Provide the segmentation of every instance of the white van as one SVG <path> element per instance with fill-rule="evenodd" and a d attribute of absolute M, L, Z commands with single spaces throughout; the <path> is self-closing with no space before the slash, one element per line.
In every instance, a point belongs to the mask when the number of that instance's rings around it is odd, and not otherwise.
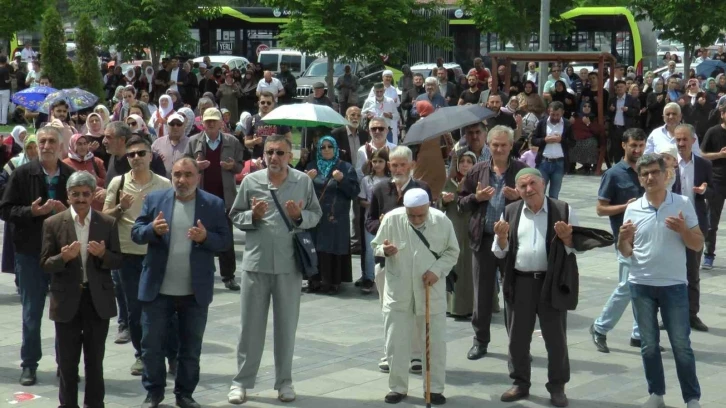
<path fill-rule="evenodd" d="M 263 68 L 263 70 L 269 70 L 275 73 L 280 73 L 280 63 L 288 63 L 290 71 L 296 77 L 302 74 L 307 68 L 318 56 L 313 54 L 308 54 L 292 49 L 272 48 L 268 50 L 261 51 L 259 56 L 258 61 Z"/>

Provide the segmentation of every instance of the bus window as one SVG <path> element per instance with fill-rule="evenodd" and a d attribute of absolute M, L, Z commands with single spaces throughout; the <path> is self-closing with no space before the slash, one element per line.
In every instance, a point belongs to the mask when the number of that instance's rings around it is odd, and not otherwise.
<path fill-rule="evenodd" d="M 288 63 L 289 70 L 293 72 L 302 72 L 301 63 L 301 55 L 296 55 L 282 54 L 281 57 L 281 63 Z"/>
<path fill-rule="evenodd" d="M 278 63 L 279 54 L 275 53 L 265 53 L 260 55 L 259 60 L 260 65 L 262 66 L 264 70 L 269 70 L 273 72 L 279 72 L 279 68 Z"/>

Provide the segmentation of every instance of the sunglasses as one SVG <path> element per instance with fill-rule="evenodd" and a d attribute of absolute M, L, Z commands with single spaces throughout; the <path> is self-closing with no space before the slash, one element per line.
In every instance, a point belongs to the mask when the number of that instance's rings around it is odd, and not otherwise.
<path fill-rule="evenodd" d="M 168 125 L 172 127 L 179 127 L 183 126 L 183 123 L 177 121 L 173 121 L 168 124 Z"/>
<path fill-rule="evenodd" d="M 383 127 L 371 127 L 370 130 L 374 132 L 382 132 L 387 128 Z"/>
<path fill-rule="evenodd" d="M 262 105 L 271 105 L 274 103 L 270 101 L 260 101 L 259 104 Z"/>
<path fill-rule="evenodd" d="M 137 122 L 133 121 L 129 122 L 126 123 L 130 126 L 136 126 L 137 124 Z"/>
<path fill-rule="evenodd" d="M 147 155 L 147 151 L 145 150 L 140 150 L 142 151 L 128 152 L 127 151 L 126 157 L 132 159 L 138 156 L 139 157 L 144 157 Z"/>
<path fill-rule="evenodd" d="M 321 150 L 326 150 L 333 149 L 333 146 L 331 145 L 322 145 L 321 148 Z"/>
<path fill-rule="evenodd" d="M 87 198 L 91 197 L 92 193 L 93 192 L 87 191 L 81 192 L 73 191 L 75 192 L 71 192 L 70 195 L 73 198 L 78 198 L 82 196 L 82 197 Z"/>
<path fill-rule="evenodd" d="M 270 156 L 276 155 L 280 157 L 281 157 L 288 153 L 287 152 L 282 150 L 268 150 L 265 152 L 267 156 L 272 157 Z"/>

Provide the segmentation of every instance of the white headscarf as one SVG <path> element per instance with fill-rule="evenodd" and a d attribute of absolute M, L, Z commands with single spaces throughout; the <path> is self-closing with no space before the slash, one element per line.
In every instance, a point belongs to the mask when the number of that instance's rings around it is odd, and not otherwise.
<path fill-rule="evenodd" d="M 189 136 L 194 126 L 195 118 L 195 114 L 190 108 L 184 107 L 179 109 L 178 113 L 179 113 L 185 116 L 185 120 L 184 124 L 185 128 L 185 135 Z"/>
<path fill-rule="evenodd" d="M 17 126 L 12 130 L 11 134 L 15 142 L 16 143 L 20 146 L 24 146 L 23 140 L 21 140 L 20 136 L 22 133 L 26 133 L 26 138 L 27 136 L 27 130 L 25 127 L 21 126 Z"/>
<path fill-rule="evenodd" d="M 162 95 L 159 99 L 159 103 L 158 110 L 163 119 L 167 119 L 165 118 L 174 110 L 173 103 L 171 96 L 164 94 L 166 95 Z M 161 100 L 162 100 L 165 99 L 168 101 L 167 108 L 163 108 L 162 105 Z"/>

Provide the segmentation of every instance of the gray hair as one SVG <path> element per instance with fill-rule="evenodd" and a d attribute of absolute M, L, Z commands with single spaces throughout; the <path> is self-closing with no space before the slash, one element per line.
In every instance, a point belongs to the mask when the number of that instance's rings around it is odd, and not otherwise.
<path fill-rule="evenodd" d="M 214 106 L 214 102 L 208 98 L 207 97 L 203 97 L 199 99 L 197 106 L 197 110 L 199 111 L 202 106 L 204 106 L 209 105 Z"/>
<path fill-rule="evenodd" d="M 76 171 L 70 175 L 67 181 L 66 186 L 66 190 L 69 190 L 75 187 L 80 187 L 84 186 L 89 187 L 91 191 L 95 191 L 97 185 L 95 176 L 90 173 L 86 171 Z"/>
<path fill-rule="evenodd" d="M 513 143 L 514 137 L 514 131 L 510 127 L 502 125 L 498 125 L 490 129 L 487 135 L 487 143 L 490 143 L 494 137 L 502 133 L 506 134 L 510 143 Z"/>
<path fill-rule="evenodd" d="M 37 131 L 36 136 L 38 140 L 42 134 L 51 134 L 54 138 L 55 136 L 56 140 L 60 141 L 62 137 L 61 133 L 58 128 L 55 127 L 50 125 L 46 125 Z"/>
<path fill-rule="evenodd" d="M 425 80 L 425 85 L 433 85 L 438 87 L 438 79 L 434 77 L 427 77 Z"/>
<path fill-rule="evenodd" d="M 179 158 L 173 162 L 173 166 L 172 167 L 176 165 L 178 163 L 185 162 L 191 164 L 198 172 L 199 170 L 199 166 L 196 160 L 192 159 L 193 158 L 186 156 L 182 156 L 184 157 Z"/>
<path fill-rule="evenodd" d="M 373 122 L 377 122 L 382 123 L 386 126 L 383 126 L 387 128 L 389 127 L 384 117 L 377 116 L 372 118 L 369 121 L 369 129 Z"/>
<path fill-rule="evenodd" d="M 679 104 L 675 102 L 668 102 L 664 107 L 663 113 L 665 116 L 666 110 L 674 110 L 680 115 L 683 113 Z"/>
<path fill-rule="evenodd" d="M 114 136 L 122 138 L 126 142 L 132 135 L 132 131 L 130 127 L 125 123 L 121 121 L 112 121 L 106 125 L 105 129 L 109 129 L 113 131 Z"/>
<path fill-rule="evenodd" d="M 270 143 L 274 143 L 285 142 L 290 150 L 291 148 L 292 150 L 292 144 L 291 142 L 286 136 L 277 134 L 267 137 L 265 141 L 264 146 L 266 146 Z"/>
<path fill-rule="evenodd" d="M 400 158 L 405 159 L 409 162 L 413 162 L 413 154 L 409 147 L 400 145 L 394 148 L 389 155 L 389 160 L 393 160 L 395 158 Z"/>
<path fill-rule="evenodd" d="M 695 129 L 692 125 L 684 123 L 679 125 L 674 129 L 674 133 L 680 129 L 683 130 L 687 130 L 690 135 L 692 139 L 696 137 L 696 133 Z"/>
<path fill-rule="evenodd" d="M 643 167 L 646 167 L 657 163 L 661 171 L 665 171 L 665 162 L 662 155 L 653 153 L 643 154 L 636 164 L 636 171 L 640 176 L 640 172 Z"/>

